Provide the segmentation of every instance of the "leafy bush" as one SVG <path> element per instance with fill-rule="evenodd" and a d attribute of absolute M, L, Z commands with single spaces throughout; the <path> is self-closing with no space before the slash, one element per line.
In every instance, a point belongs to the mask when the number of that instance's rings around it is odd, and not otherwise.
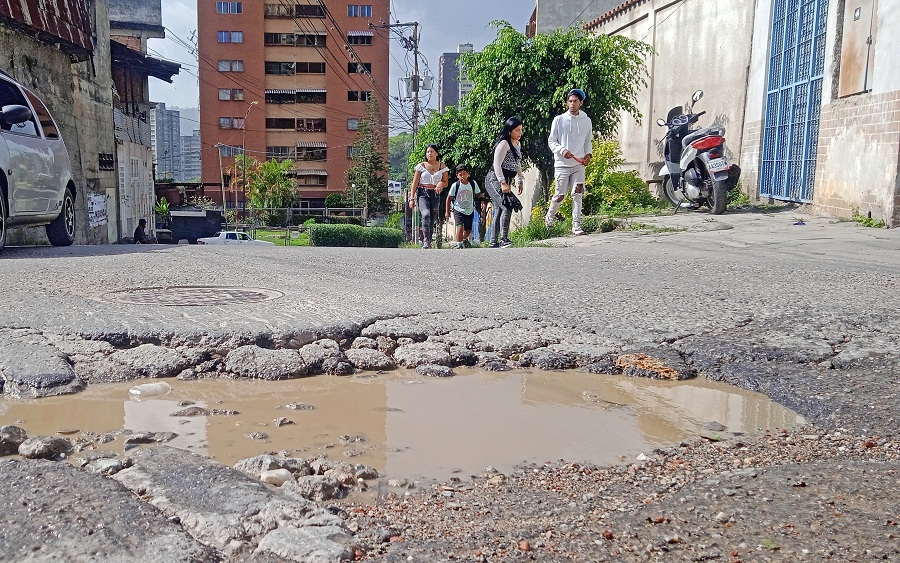
<path fill-rule="evenodd" d="M 365 228 L 357 225 L 343 224 L 316 224 L 309 227 L 310 246 L 398 248 L 404 241 L 403 233 L 396 229 L 377 227 Z"/>
<path fill-rule="evenodd" d="M 728 207 L 740 207 L 750 205 L 750 198 L 743 190 L 740 182 L 739 182 L 729 190 L 727 196 L 727 203 Z"/>
<path fill-rule="evenodd" d="M 402 221 L 404 217 L 404 213 L 392 213 L 386 221 L 384 226 L 387 228 L 402 230 Z"/>
<path fill-rule="evenodd" d="M 658 208 L 659 204 L 636 170 L 616 170 L 627 163 L 617 141 L 612 139 L 594 139 L 593 144 L 592 160 L 586 171 L 586 181 L 588 188 L 583 199 L 583 213 L 588 215 L 608 211 L 625 212 L 640 208 Z"/>
<path fill-rule="evenodd" d="M 362 225 L 362 218 L 355 216 L 343 216 L 331 215 L 328 220 L 332 224 L 343 224 Z"/>
<path fill-rule="evenodd" d="M 326 198 L 324 204 L 326 208 L 338 208 L 347 207 L 347 203 L 343 195 L 338 193 L 330 193 Z"/>

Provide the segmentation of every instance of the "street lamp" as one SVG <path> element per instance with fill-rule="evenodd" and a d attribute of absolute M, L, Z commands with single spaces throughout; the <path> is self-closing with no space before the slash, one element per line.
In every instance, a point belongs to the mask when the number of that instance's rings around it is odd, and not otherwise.
<path fill-rule="evenodd" d="M 258 105 L 258 101 L 254 100 L 249 103 L 243 122 L 242 133 L 242 145 L 241 149 L 242 157 L 242 189 L 245 194 L 245 206 L 244 215 L 246 221 L 246 214 L 247 201 L 246 170 L 247 161 L 246 152 L 246 146 L 245 142 L 246 136 L 246 122 L 252 107 Z M 235 209 L 237 207 L 236 194 L 235 195 Z"/>

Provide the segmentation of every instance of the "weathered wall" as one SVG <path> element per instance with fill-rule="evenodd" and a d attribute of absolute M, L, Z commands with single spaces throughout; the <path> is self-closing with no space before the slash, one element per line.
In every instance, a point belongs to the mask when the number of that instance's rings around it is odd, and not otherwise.
<path fill-rule="evenodd" d="M 57 121 L 71 158 L 76 187 L 76 244 L 99 244 L 107 242 L 107 230 L 105 222 L 90 228 L 87 214 L 89 194 L 106 194 L 106 187 L 116 188 L 116 172 L 100 172 L 99 167 L 99 153 L 116 153 L 111 102 L 108 22 L 103 18 L 94 18 L 96 42 L 92 58 L 84 62 L 72 64 L 68 56 L 52 45 L 40 43 L 30 37 L 5 27 L 0 27 L 0 63 L 10 74 L 43 99 Z M 46 240 L 43 229 L 14 229 L 10 234 L 10 244 Z M 106 0 L 96 0 L 90 8 L 92 14 L 106 15 Z"/>
<path fill-rule="evenodd" d="M 847 217 L 856 209 L 862 214 L 885 221 L 890 226 L 900 226 L 900 176 L 898 172 L 900 148 L 900 77 L 897 72 L 897 62 L 900 56 L 900 4 L 890 0 L 879 0 L 875 5 L 872 66 L 869 70 L 868 92 L 838 98 L 838 84 L 841 70 L 841 33 L 845 2 L 834 2 L 829 7 L 826 73 L 823 88 L 823 104 L 813 205 L 827 213 Z"/>
<path fill-rule="evenodd" d="M 140 22 L 145 25 L 152 26 L 162 26 L 161 7 L 161 0 L 109 0 L 109 20 L 113 22 Z"/>
<path fill-rule="evenodd" d="M 537 33 L 551 33 L 557 29 L 563 29 L 571 26 L 581 21 L 588 22 L 621 4 L 623 0 L 537 0 L 536 6 L 537 16 Z"/>
<path fill-rule="evenodd" d="M 655 123 L 657 118 L 664 118 L 671 107 L 688 103 L 694 90 L 704 90 L 704 98 L 696 106 L 696 111 L 707 111 L 698 124 L 703 127 L 716 125 L 726 127 L 726 155 L 735 162 L 741 151 L 743 134 L 744 112 L 753 25 L 755 17 L 753 1 L 727 3 L 692 0 L 676 3 L 665 0 L 638 2 L 609 19 L 596 21 L 589 31 L 623 36 L 649 43 L 655 51 L 646 62 L 650 75 L 649 86 L 639 94 L 637 103 L 644 120 L 639 124 L 631 115 L 623 115 L 618 135 L 629 168 L 637 169 L 646 180 L 656 179 L 663 165 L 661 141 L 666 131 Z"/>
<path fill-rule="evenodd" d="M 870 78 L 864 93 L 840 97 L 838 92 L 841 73 L 844 13 L 848 3 L 842 0 L 831 0 L 828 7 L 821 117 L 812 205 L 817 211 L 832 215 L 848 217 L 855 211 L 884 221 L 890 226 L 900 225 L 900 159 L 900 76 L 896 71 L 896 62 L 900 57 L 900 4 L 889 0 L 875 0 L 872 68 L 868 69 Z M 746 111 L 746 126 L 742 156 L 744 188 L 757 193 L 764 114 L 773 1 L 758 0 Z"/>

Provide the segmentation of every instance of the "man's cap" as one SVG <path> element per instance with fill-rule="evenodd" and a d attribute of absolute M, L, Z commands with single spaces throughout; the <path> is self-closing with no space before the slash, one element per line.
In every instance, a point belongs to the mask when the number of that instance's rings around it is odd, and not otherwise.
<path fill-rule="evenodd" d="M 458 166 L 457 164 L 456 171 L 458 172 L 462 171 L 466 171 L 468 172 L 469 170 L 466 164 L 459 164 Z"/>
<path fill-rule="evenodd" d="M 568 92 L 566 96 L 566 100 L 567 99 L 573 95 L 576 95 L 582 102 L 586 99 L 586 95 L 584 91 L 578 88 L 574 88 Z"/>

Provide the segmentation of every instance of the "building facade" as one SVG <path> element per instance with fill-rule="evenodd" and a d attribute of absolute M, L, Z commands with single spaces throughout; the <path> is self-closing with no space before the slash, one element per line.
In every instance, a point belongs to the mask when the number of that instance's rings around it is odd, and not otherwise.
<path fill-rule="evenodd" d="M 176 176 L 176 180 L 183 182 L 191 182 L 199 180 L 202 174 L 201 163 L 200 159 L 201 153 L 201 138 L 199 129 L 194 129 L 191 136 L 181 135 L 181 177 Z"/>
<path fill-rule="evenodd" d="M 160 180 L 165 178 L 183 181 L 184 176 L 183 170 L 180 123 L 180 111 L 167 109 L 165 103 L 157 102 L 150 114 L 151 136 L 151 145 L 156 179 Z"/>
<path fill-rule="evenodd" d="M 456 53 L 443 53 L 440 58 L 439 70 L 438 101 L 438 111 L 442 114 L 447 106 L 456 106 L 463 97 L 472 90 L 472 82 L 466 79 L 465 70 L 459 66 L 459 59 L 463 53 L 471 52 L 475 49 L 471 43 L 459 45 Z"/>
<path fill-rule="evenodd" d="M 665 132 L 653 123 L 673 106 L 685 103 L 696 88 L 706 92 L 696 109 L 706 111 L 700 126 L 726 126 L 727 156 L 741 165 L 741 188 L 752 197 L 807 204 L 826 214 L 848 217 L 856 213 L 882 221 L 889 226 L 900 226 L 900 79 L 890 63 L 900 48 L 900 42 L 892 32 L 900 30 L 900 4 L 883 0 L 833 1 L 825 0 L 745 0 L 724 5 L 694 0 L 673 4 L 665 0 L 628 0 L 585 26 L 589 31 L 629 37 L 650 43 L 654 50 L 647 61 L 650 85 L 637 96 L 642 122 L 625 115 L 617 132 L 629 165 L 651 181 L 658 179 L 662 161 L 659 142 Z M 708 73 L 711 64 L 729 72 Z"/>
<path fill-rule="evenodd" d="M 345 172 L 353 163 L 351 150 L 367 101 L 374 98 L 379 102 L 382 125 L 387 126 L 389 38 L 387 33 L 376 33 L 368 26 L 389 20 L 389 0 L 367 0 L 367 4 L 333 1 L 302 0 L 255 2 L 200 0 L 198 6 L 201 134 L 203 154 L 202 173 L 203 182 L 225 182 L 228 206 L 245 206 L 240 178 L 231 178 L 235 156 L 245 149 L 248 157 L 258 160 L 290 159 L 295 162 L 293 174 L 301 207 L 322 207 L 328 194 L 346 192 Z"/>

